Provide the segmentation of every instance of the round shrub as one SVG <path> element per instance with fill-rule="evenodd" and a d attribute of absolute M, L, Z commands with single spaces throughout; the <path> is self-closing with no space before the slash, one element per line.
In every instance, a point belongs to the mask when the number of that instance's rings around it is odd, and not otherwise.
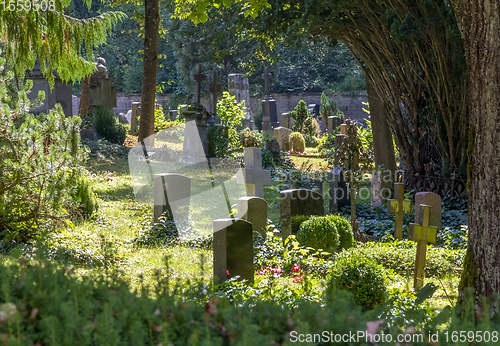
<path fill-rule="evenodd" d="M 378 265 L 374 262 L 362 256 L 339 256 L 335 261 L 334 267 L 326 291 L 327 295 L 331 295 L 335 292 L 335 288 L 348 291 L 353 294 L 355 303 L 365 308 L 371 309 L 376 305 L 383 303 L 385 299 L 387 288 L 384 279 L 386 274 L 382 266 Z"/>
<path fill-rule="evenodd" d="M 240 133 L 240 143 L 244 148 L 255 147 L 257 148 L 262 147 L 263 143 L 263 138 L 261 134 L 256 130 L 252 131 L 247 128 L 244 128 Z"/>
<path fill-rule="evenodd" d="M 290 144 L 292 151 L 297 152 L 301 152 L 305 151 L 305 142 L 304 138 L 302 134 L 298 132 L 295 132 L 291 133 L 289 138 Z"/>
<path fill-rule="evenodd" d="M 347 219 L 338 215 L 332 215 L 328 218 L 335 224 L 339 237 L 339 250 L 351 248 L 354 244 L 354 238 L 350 221 Z"/>
<path fill-rule="evenodd" d="M 292 216 L 291 218 L 291 222 L 292 234 L 295 235 L 296 235 L 299 229 L 301 224 L 306 221 L 310 219 L 312 217 L 309 215 L 298 215 L 296 216 Z"/>
<path fill-rule="evenodd" d="M 318 217 L 313 217 L 306 221 L 302 222 L 296 237 L 298 242 L 303 246 L 318 249 L 322 249 L 328 252 L 332 253 L 336 251 L 339 245 L 339 237 L 335 223 L 328 217 L 324 217 L 316 216 Z"/>
<path fill-rule="evenodd" d="M 124 125 L 117 123 L 117 119 L 112 109 L 104 106 L 98 106 L 93 109 L 93 119 L 95 128 L 97 133 L 108 141 L 112 143 L 120 145 L 124 143 L 126 136 L 126 129 Z"/>

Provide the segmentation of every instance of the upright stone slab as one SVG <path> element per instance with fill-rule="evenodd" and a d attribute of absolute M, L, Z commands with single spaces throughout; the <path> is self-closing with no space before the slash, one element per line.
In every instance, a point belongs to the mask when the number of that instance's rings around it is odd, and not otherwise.
<path fill-rule="evenodd" d="M 244 110 L 245 114 L 245 122 L 251 130 L 253 127 L 254 119 L 250 108 L 250 104 L 249 83 L 248 78 L 245 77 L 244 74 L 228 74 L 228 91 L 230 95 L 235 96 L 237 102 L 245 102 L 246 109 Z"/>
<path fill-rule="evenodd" d="M 133 102 L 132 105 L 131 121 L 131 125 L 130 129 L 129 134 L 133 135 L 135 134 L 137 130 L 138 121 L 139 112 L 140 102 Z"/>
<path fill-rule="evenodd" d="M 335 129 L 339 126 L 341 125 L 341 120 L 339 117 L 335 116 L 331 116 L 329 117 L 328 118 L 328 133 L 331 134 L 332 134 Z"/>
<path fill-rule="evenodd" d="M 170 110 L 169 113 L 169 118 L 171 121 L 175 121 L 178 115 L 178 110 Z"/>
<path fill-rule="evenodd" d="M 303 189 L 288 189 L 280 192 L 280 204 L 281 224 L 282 228 L 281 230 L 283 242 L 292 234 L 292 228 L 291 217 L 299 215 L 311 215 L 324 216 L 324 200 L 322 194 L 316 192 L 311 190 Z"/>
<path fill-rule="evenodd" d="M 267 214 L 268 203 L 264 199 L 257 197 L 242 197 L 238 199 L 238 204 L 237 208 L 238 212 L 238 218 L 246 220 L 252 224 L 253 230 L 262 233 L 260 234 L 265 234 L 267 222 Z"/>
<path fill-rule="evenodd" d="M 221 89 L 220 85 L 218 84 L 217 75 L 214 71 L 209 88 L 210 94 L 210 104 L 209 113 L 211 113 L 208 119 L 207 123 L 210 125 L 214 125 L 215 123 L 215 116 L 217 112 L 217 108 L 216 110 L 218 99 L 218 94 L 220 93 Z"/>
<path fill-rule="evenodd" d="M 274 129 L 274 137 L 279 144 L 281 152 L 282 151 L 288 151 L 291 149 L 289 139 L 289 137 L 292 132 L 293 131 L 285 127 L 278 127 Z"/>
<path fill-rule="evenodd" d="M 288 112 L 281 114 L 281 126 L 286 128 L 290 128 L 289 124 L 289 120 L 290 116 Z"/>
<path fill-rule="evenodd" d="M 237 184 L 245 184 L 247 196 L 256 196 L 262 198 L 264 197 L 263 185 L 271 185 L 271 172 L 267 170 L 262 170 L 262 149 L 258 148 L 244 148 L 245 168 L 241 169 L 237 172 Z"/>
<path fill-rule="evenodd" d="M 430 214 L 429 225 L 437 227 L 438 231 L 442 229 L 442 219 L 441 198 L 438 194 L 431 192 L 418 192 L 415 196 L 415 213 L 414 222 L 417 223 L 421 222 L 421 213 L 423 209 L 418 206 L 423 205 L 427 205 L 431 207 Z"/>
<path fill-rule="evenodd" d="M 154 222 L 158 222 L 161 215 L 167 210 L 173 218 L 178 220 L 182 218 L 186 218 L 189 214 L 189 209 L 191 190 L 191 180 L 189 177 L 180 174 L 164 173 L 154 175 Z"/>
<path fill-rule="evenodd" d="M 96 63 L 97 71 L 91 76 L 89 86 L 90 106 L 104 106 L 108 108 L 113 108 L 117 107 L 116 89 L 113 85 L 112 80 L 108 76 L 105 58 L 98 58 Z"/>
<path fill-rule="evenodd" d="M 214 234 L 213 235 L 213 259 L 214 283 L 219 284 L 232 277 L 239 276 L 241 280 L 248 280 L 251 285 L 254 281 L 253 250 L 253 237 L 252 224 L 246 220 L 226 218 L 214 220 L 213 225 Z"/>
<path fill-rule="evenodd" d="M 275 128 L 279 126 L 277 115 L 277 111 L 276 100 L 273 99 L 270 92 L 270 79 L 272 78 L 272 74 L 270 74 L 267 67 L 265 67 L 264 73 L 261 78 L 265 80 L 265 95 L 262 101 L 262 110 L 263 124 L 262 126 L 263 132 L 271 132 Z"/>
<path fill-rule="evenodd" d="M 350 205 L 348 190 L 346 182 L 344 180 L 344 176 L 342 172 L 342 168 L 335 168 L 328 174 L 329 190 L 329 205 L 330 213 L 338 213 L 342 207 Z"/>

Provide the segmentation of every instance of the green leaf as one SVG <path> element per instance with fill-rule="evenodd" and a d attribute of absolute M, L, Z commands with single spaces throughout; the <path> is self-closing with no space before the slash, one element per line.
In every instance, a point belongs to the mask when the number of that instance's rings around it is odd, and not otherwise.
<path fill-rule="evenodd" d="M 73 230 L 75 229 L 75 225 L 69 220 L 65 220 L 68 226 Z M 64 233 L 69 236 L 69 234 L 67 234 L 67 233 L 63 231 L 63 233 Z"/>

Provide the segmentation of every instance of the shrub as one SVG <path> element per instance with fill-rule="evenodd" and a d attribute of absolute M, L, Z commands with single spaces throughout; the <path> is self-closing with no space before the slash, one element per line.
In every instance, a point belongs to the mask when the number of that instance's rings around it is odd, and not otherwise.
<path fill-rule="evenodd" d="M 93 192 L 91 184 L 89 180 L 86 176 L 82 175 L 76 179 L 76 188 L 72 195 L 74 201 L 78 204 L 74 210 L 75 212 L 84 216 L 90 216 L 98 210 L 98 199 L 95 193 Z"/>
<path fill-rule="evenodd" d="M 335 261 L 330 280 L 326 289 L 327 295 L 331 295 L 335 293 L 335 288 L 351 292 L 354 296 L 354 302 L 358 305 L 370 309 L 379 304 L 383 303 L 385 300 L 387 289 L 384 279 L 386 275 L 385 270 L 379 265 L 363 256 L 338 256 Z"/>
<path fill-rule="evenodd" d="M 214 125 L 209 128 L 208 134 L 208 152 L 211 157 L 223 157 L 229 154 L 229 127 L 222 125 Z"/>
<path fill-rule="evenodd" d="M 116 118 L 112 109 L 104 106 L 98 106 L 93 109 L 93 115 L 94 125 L 98 134 L 103 137 L 110 142 L 120 145 L 124 143 L 126 136 L 126 129 L 124 125 L 118 123 Z"/>
<path fill-rule="evenodd" d="M 305 142 L 304 138 L 301 133 L 297 132 L 293 132 L 292 134 L 291 132 L 289 139 L 292 150 L 292 151 L 297 152 L 301 152 L 305 151 Z"/>
<path fill-rule="evenodd" d="M 298 215 L 296 216 L 292 216 L 291 220 L 291 224 L 292 234 L 297 234 L 301 224 L 306 221 L 310 219 L 313 216 L 307 215 Z"/>
<path fill-rule="evenodd" d="M 333 152 L 335 147 L 335 136 L 337 136 L 333 133 L 331 134 L 327 134 L 319 139 L 318 141 L 317 150 L 322 156 L 327 156 L 332 155 Z"/>
<path fill-rule="evenodd" d="M 332 215 L 327 217 L 335 224 L 339 238 L 339 250 L 351 248 L 354 244 L 354 238 L 351 225 L 349 220 L 345 218 L 338 215 Z"/>
<path fill-rule="evenodd" d="M 309 135 L 314 136 L 313 119 L 309 111 L 305 102 L 301 100 L 294 110 L 289 113 L 291 117 L 295 120 L 295 122 L 292 129 L 294 132 L 298 132 Z"/>
<path fill-rule="evenodd" d="M 324 217 L 314 216 L 300 225 L 297 235 L 297 240 L 302 246 L 309 247 L 316 249 L 322 249 L 328 252 L 332 253 L 336 251 L 339 245 L 339 235 L 335 223 L 328 217 Z"/>
<path fill-rule="evenodd" d="M 250 129 L 246 128 L 240 132 L 240 142 L 241 146 L 245 148 L 254 147 L 258 148 L 262 147 L 263 143 L 263 135 L 256 130 L 252 131 Z"/>

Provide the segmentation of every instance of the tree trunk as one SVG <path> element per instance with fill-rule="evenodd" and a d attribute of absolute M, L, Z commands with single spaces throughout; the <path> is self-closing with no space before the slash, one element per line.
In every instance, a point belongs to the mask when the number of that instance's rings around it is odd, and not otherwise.
<path fill-rule="evenodd" d="M 470 121 L 468 175 L 469 219 L 468 254 L 465 268 L 462 275 L 460 289 L 473 285 L 477 295 L 491 297 L 493 293 L 500 293 L 500 224 L 499 220 L 500 210 L 500 104 L 499 100 L 500 88 L 500 2 L 487 0 L 457 0 L 455 4 L 457 17 L 464 42 L 469 78 L 469 109 Z"/>
<path fill-rule="evenodd" d="M 158 34 L 160 18 L 159 15 L 159 0 L 144 0 L 145 12 L 144 45 L 143 75 L 141 99 L 141 108 L 140 125 L 138 139 L 139 142 L 144 141 L 144 145 L 154 146 L 154 116 L 155 108 L 156 80 L 158 65 Z"/>
<path fill-rule="evenodd" d="M 89 89 L 90 77 L 88 76 L 83 79 L 82 84 L 82 88 L 81 95 L 80 99 L 79 112 L 78 111 L 79 116 L 83 116 L 87 114 L 90 110 L 90 98 Z"/>
<path fill-rule="evenodd" d="M 386 118 L 384 104 L 376 92 L 373 82 L 368 74 L 365 74 L 366 86 L 369 105 L 373 139 L 373 145 L 375 164 L 375 168 L 383 167 L 381 176 L 382 188 L 392 191 L 391 196 L 384 195 L 386 197 L 392 198 L 393 192 L 394 175 L 396 170 L 396 163 L 393 143 L 393 139 L 389 124 Z M 382 198 L 384 204 L 386 198 Z"/>

